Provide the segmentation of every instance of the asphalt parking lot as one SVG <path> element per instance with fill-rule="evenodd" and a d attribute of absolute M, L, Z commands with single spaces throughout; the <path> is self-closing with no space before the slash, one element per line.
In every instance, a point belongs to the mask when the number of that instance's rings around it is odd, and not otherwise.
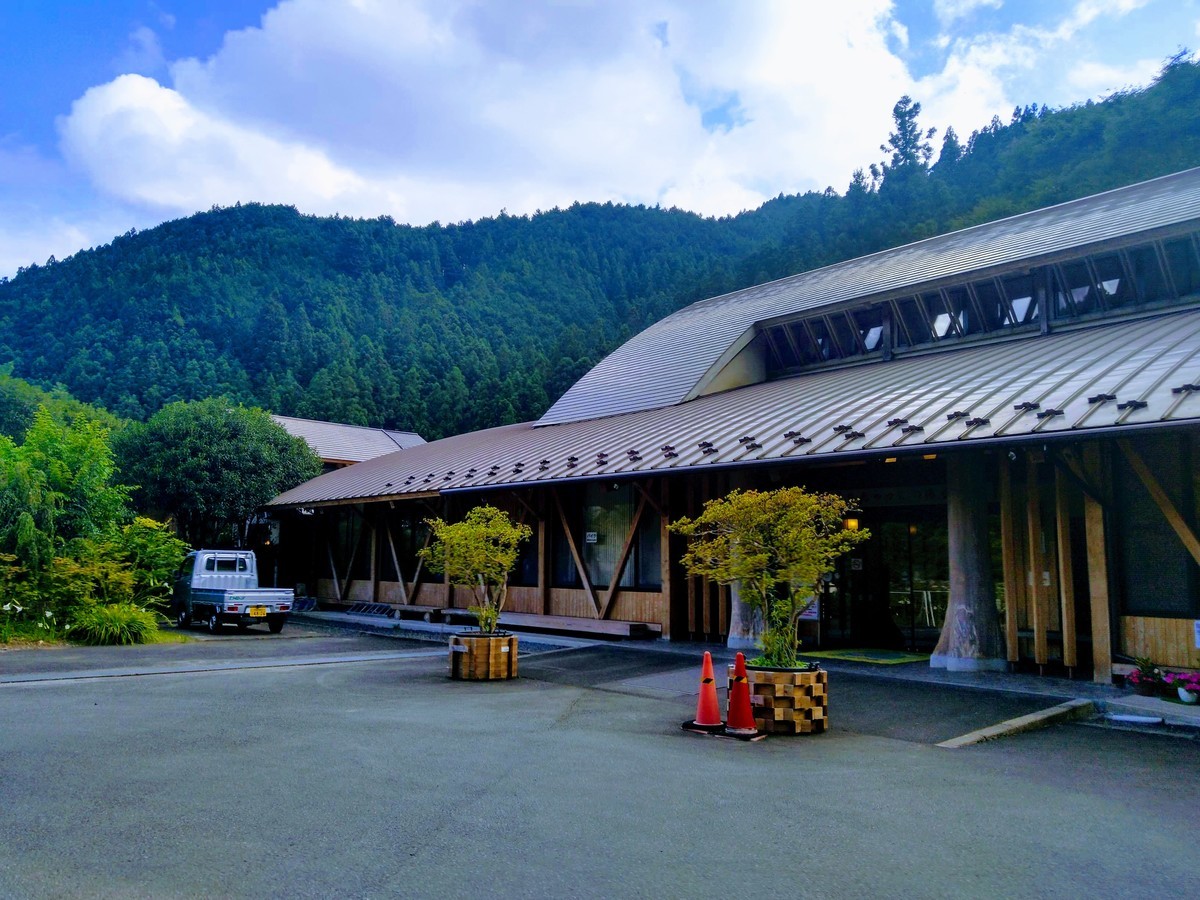
<path fill-rule="evenodd" d="M 1065 725 L 958 751 L 933 746 L 950 733 L 1012 716 L 1047 700 L 833 673 L 830 734 L 749 744 L 688 734 L 678 727 L 695 709 L 692 659 L 609 646 L 522 656 L 520 680 L 492 685 L 450 682 L 442 649 L 426 643 L 290 628 L 278 636 L 244 634 L 134 650 L 106 648 L 0 652 L 0 896 L 9 897 L 521 897 L 721 896 L 749 892 L 804 896 L 1073 896 L 1083 892 L 1163 897 L 1194 896 L 1194 833 L 1200 798 L 1200 741 Z"/>

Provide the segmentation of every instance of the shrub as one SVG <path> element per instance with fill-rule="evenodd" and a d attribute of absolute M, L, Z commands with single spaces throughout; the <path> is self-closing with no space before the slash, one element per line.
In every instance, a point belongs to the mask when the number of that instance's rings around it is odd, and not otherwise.
<path fill-rule="evenodd" d="M 84 604 L 76 608 L 68 625 L 68 636 L 85 644 L 102 645 L 147 643 L 153 640 L 158 631 L 156 614 L 131 603 L 123 602 L 110 604 Z"/>

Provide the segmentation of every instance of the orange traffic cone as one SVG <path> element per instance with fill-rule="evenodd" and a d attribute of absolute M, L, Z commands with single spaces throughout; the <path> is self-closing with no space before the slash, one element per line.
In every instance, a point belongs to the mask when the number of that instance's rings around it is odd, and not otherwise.
<path fill-rule="evenodd" d="M 704 654 L 700 691 L 695 719 L 682 725 L 685 729 L 709 733 L 718 732 L 723 729 L 723 723 L 721 719 L 712 662 L 711 653 L 707 651 Z"/>
<path fill-rule="evenodd" d="M 751 737 L 757 735 L 757 730 L 751 707 L 749 687 L 744 655 L 740 651 L 736 656 L 732 681 L 729 691 L 727 734 L 739 737 Z"/>

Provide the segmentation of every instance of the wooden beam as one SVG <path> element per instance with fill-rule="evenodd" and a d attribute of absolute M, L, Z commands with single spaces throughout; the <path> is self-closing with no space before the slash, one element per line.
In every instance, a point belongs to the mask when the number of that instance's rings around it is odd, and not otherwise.
<path fill-rule="evenodd" d="M 330 538 L 326 543 L 326 547 L 331 574 L 334 582 L 335 593 L 335 597 L 340 603 L 341 597 L 341 591 L 336 564 L 333 552 L 333 542 Z"/>
<path fill-rule="evenodd" d="M 1093 665 L 1093 681 L 1104 684 L 1112 684 L 1112 645 L 1108 563 L 1104 508 L 1095 498 L 1085 495 L 1085 534 L 1087 550 Z M 1084 452 L 1085 463 L 1094 479 L 1100 480 L 1102 469 L 1099 447 L 1089 445 Z"/>
<path fill-rule="evenodd" d="M 370 556 L 369 575 L 371 583 L 371 598 L 373 603 L 377 603 L 379 595 L 379 585 L 377 561 L 378 557 L 378 531 L 373 520 L 367 519 L 368 524 L 370 528 Z"/>
<path fill-rule="evenodd" d="M 401 594 L 401 603 L 408 606 L 408 593 L 404 577 L 395 546 L 394 539 L 391 531 L 390 524 L 385 522 L 384 527 L 385 534 L 387 538 L 391 556 L 399 585 Z"/>
<path fill-rule="evenodd" d="M 557 491 L 553 491 L 553 498 L 568 545 L 587 597 L 599 615 L 600 607 L 585 566 L 574 539 L 567 517 L 563 508 Z"/>
<path fill-rule="evenodd" d="M 600 607 L 598 618 L 603 619 L 607 618 L 613 601 L 619 590 L 619 582 L 623 576 L 642 515 L 647 503 L 648 498 L 643 494 L 640 499 L 623 546 L 616 562 L 610 582 Z"/>
<path fill-rule="evenodd" d="M 1048 601 L 1046 587 L 1043 583 L 1043 573 L 1047 570 L 1042 545 L 1042 533 L 1040 499 L 1038 476 L 1038 463 L 1031 455 L 1027 460 L 1027 496 L 1026 501 L 1029 560 L 1032 577 L 1030 613 L 1034 639 L 1034 651 L 1035 661 L 1040 667 L 1048 663 Z"/>
<path fill-rule="evenodd" d="M 656 501 L 651 492 L 656 487 L 655 482 L 652 478 L 644 487 L 641 483 L 634 482 L 634 486 L 641 495 L 644 500 L 658 513 L 660 517 L 664 516 L 663 507 Z"/>
<path fill-rule="evenodd" d="M 412 581 L 409 588 L 406 592 L 410 598 L 409 603 L 415 603 L 416 598 L 422 584 L 421 577 L 423 570 L 424 559 L 419 553 L 417 559 Z M 422 549 L 426 548 L 430 545 L 433 533 L 431 529 L 427 531 L 423 542 Z M 448 590 L 453 591 L 451 586 L 447 585 Z M 447 598 L 447 604 L 449 604 L 449 598 Z"/>
<path fill-rule="evenodd" d="M 359 547 L 361 545 L 364 533 L 360 530 L 354 542 L 343 580 L 343 586 L 338 597 L 339 602 L 344 602 L 349 592 L 352 581 L 351 574 L 353 570 L 353 565 L 356 560 Z"/>
<path fill-rule="evenodd" d="M 1018 608 L 1024 595 L 1025 582 L 1024 573 L 1019 563 L 1017 548 L 1017 526 L 1014 514 L 1014 502 L 1011 466 L 1008 458 L 1001 455 L 999 488 L 1000 498 L 1002 563 L 1005 594 L 1005 618 L 1004 622 L 1008 662 L 1017 662 L 1019 658 Z"/>
<path fill-rule="evenodd" d="M 1056 468 L 1055 491 L 1059 594 L 1061 605 L 1061 624 L 1063 663 L 1068 669 L 1077 666 L 1077 644 L 1073 563 L 1071 550 L 1070 499 L 1068 480 L 1062 469 Z"/>
<path fill-rule="evenodd" d="M 1117 442 L 1122 452 L 1164 516 L 1195 561 L 1200 566 L 1200 540 L 1179 512 L 1142 458 L 1127 440 L 1122 439 Z"/>

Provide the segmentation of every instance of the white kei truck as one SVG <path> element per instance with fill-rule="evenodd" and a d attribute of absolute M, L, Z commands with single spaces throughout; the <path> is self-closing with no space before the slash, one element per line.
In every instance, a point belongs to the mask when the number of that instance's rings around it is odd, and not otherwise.
<path fill-rule="evenodd" d="M 225 624 L 236 624 L 240 630 L 265 622 L 271 633 L 280 633 L 294 602 L 294 592 L 286 588 L 259 588 L 257 562 L 253 551 L 201 549 L 189 553 L 176 574 L 172 598 L 172 614 L 179 628 L 188 628 L 194 623 L 206 624 L 209 633 L 217 634 Z"/>

